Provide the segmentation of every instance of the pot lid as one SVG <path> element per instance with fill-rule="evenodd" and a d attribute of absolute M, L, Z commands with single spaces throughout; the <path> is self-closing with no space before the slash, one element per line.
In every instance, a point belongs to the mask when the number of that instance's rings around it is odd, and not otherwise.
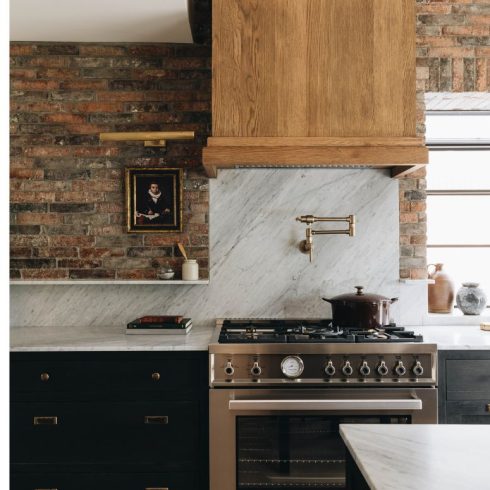
<path fill-rule="evenodd" d="M 364 293 L 364 286 L 355 286 L 358 292 L 354 293 L 347 293 L 336 296 L 328 300 L 329 302 L 350 301 L 348 302 L 378 303 L 382 301 L 390 301 L 388 302 L 396 301 L 396 297 L 391 299 L 381 295 L 370 293 Z"/>

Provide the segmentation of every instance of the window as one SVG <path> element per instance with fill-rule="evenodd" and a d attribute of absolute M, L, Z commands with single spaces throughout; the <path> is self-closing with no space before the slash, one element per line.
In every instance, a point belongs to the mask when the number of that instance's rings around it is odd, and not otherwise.
<path fill-rule="evenodd" d="M 427 173 L 427 263 L 444 263 L 444 270 L 453 278 L 457 291 L 463 282 L 478 282 L 490 301 L 490 112 L 446 112 L 427 112 L 427 143 L 430 149 Z"/>

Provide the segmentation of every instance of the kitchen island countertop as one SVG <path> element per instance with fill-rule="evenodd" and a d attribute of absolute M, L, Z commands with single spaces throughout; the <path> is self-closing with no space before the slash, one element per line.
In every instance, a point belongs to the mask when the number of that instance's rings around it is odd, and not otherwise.
<path fill-rule="evenodd" d="M 356 425 L 340 424 L 340 433 L 354 460 L 369 486 L 373 490 L 418 490 L 422 489 L 471 490 L 490 488 L 490 468 L 488 464 L 488 442 L 490 438 L 490 426 L 480 425 L 380 425 L 362 424 Z"/>
<path fill-rule="evenodd" d="M 188 335 L 125 335 L 125 326 L 97 326 L 75 327 L 30 327 L 11 327 L 10 332 L 10 350 L 14 352 L 97 351 L 207 351 L 209 342 L 215 328 L 194 326 Z"/>

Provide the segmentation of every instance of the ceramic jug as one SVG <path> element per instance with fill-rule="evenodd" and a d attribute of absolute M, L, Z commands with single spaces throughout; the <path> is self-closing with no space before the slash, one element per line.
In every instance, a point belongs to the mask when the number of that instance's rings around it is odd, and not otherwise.
<path fill-rule="evenodd" d="M 428 307 L 429 313 L 451 313 L 453 308 L 455 292 L 454 284 L 450 277 L 443 269 L 443 263 L 428 264 L 428 278 L 435 280 L 434 284 L 428 284 Z"/>

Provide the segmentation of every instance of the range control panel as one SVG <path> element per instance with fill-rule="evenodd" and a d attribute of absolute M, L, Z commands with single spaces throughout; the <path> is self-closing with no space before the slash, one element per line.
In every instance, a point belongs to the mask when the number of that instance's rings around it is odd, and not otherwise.
<path fill-rule="evenodd" d="M 210 355 L 211 386 L 235 384 L 252 385 L 262 384 L 266 385 L 303 384 L 337 385 L 368 384 L 397 384 L 432 385 L 436 384 L 436 355 L 432 353 L 406 354 L 303 354 L 299 353 L 281 354 L 236 354 L 216 353 Z"/>

